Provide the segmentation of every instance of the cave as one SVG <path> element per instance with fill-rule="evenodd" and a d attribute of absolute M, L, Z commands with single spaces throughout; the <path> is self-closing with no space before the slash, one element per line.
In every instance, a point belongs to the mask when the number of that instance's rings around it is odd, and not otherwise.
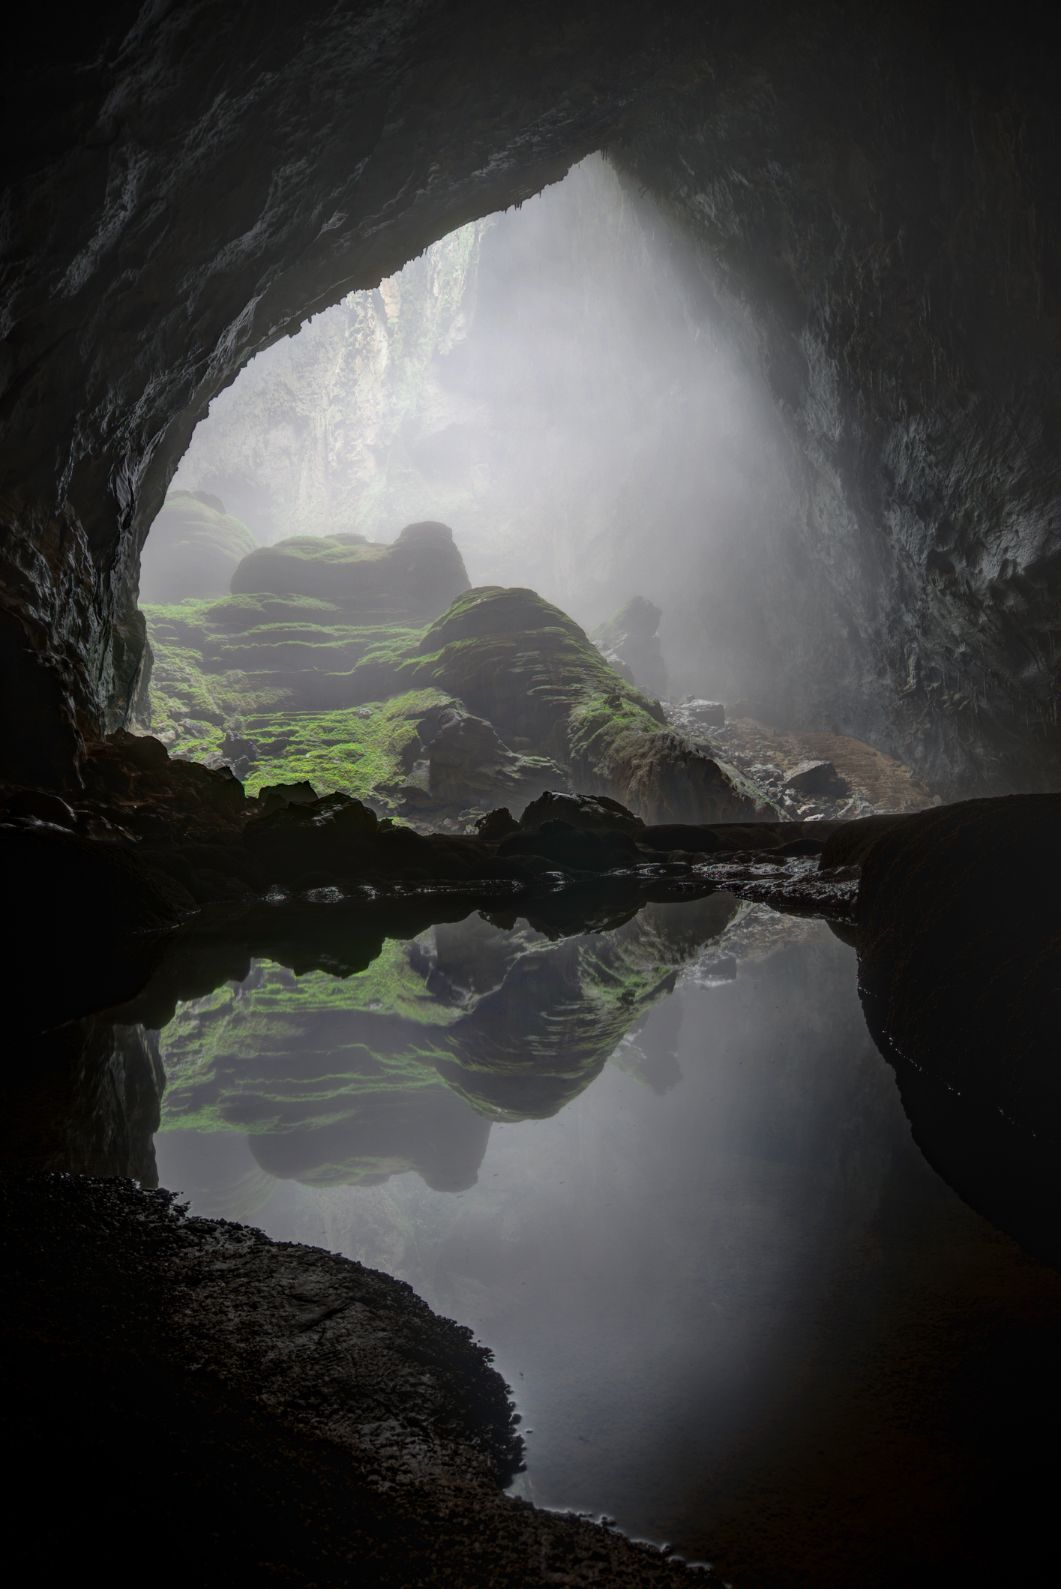
<path fill-rule="evenodd" d="M 13 905 L 2 1187 L 10 1296 L 5 1322 L 16 1571 L 51 1576 L 106 1559 L 121 1583 L 163 1552 L 165 1582 L 826 1585 L 1047 1580 L 1061 1310 L 1057 1085 L 1061 587 L 1058 107 L 1045 9 L 810 3 L 491 6 L 472 0 L 260 7 L 206 0 L 125 1 L 19 19 L 6 51 L 0 465 L 0 844 Z M 353 485 L 333 493 L 313 424 L 256 442 L 242 417 L 344 317 L 354 376 L 343 392 Z M 374 437 L 364 348 L 439 299 L 454 317 L 429 419 Z M 505 494 L 483 448 L 504 430 L 502 455 L 525 462 Z M 480 353 L 491 335 L 503 349 L 507 389 Z M 505 340 L 522 301 L 528 351 Z M 30 1525 L 44 1495 L 56 1526 Z"/>

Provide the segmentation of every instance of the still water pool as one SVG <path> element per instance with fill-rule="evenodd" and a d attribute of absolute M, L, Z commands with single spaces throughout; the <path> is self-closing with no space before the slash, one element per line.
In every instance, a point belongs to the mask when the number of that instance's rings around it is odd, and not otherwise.
<path fill-rule="evenodd" d="M 611 1516 L 623 1530 L 715 1563 L 739 1584 L 848 1586 L 951 1580 L 958 1569 L 978 1573 L 978 1520 L 988 1508 L 1023 1505 L 1011 1449 L 1049 1421 L 1032 1406 L 1059 1339 L 1060 1280 L 965 1205 L 925 1161 L 913 1140 L 891 1069 L 871 1043 L 859 1006 L 854 952 L 827 928 L 716 895 L 695 904 L 652 905 L 614 929 L 559 938 L 478 916 L 387 944 L 367 970 L 343 979 L 257 960 L 246 978 L 182 1006 L 160 1037 L 167 1084 L 156 1150 L 161 1184 L 184 1193 L 195 1212 L 254 1223 L 273 1237 L 321 1245 L 397 1276 L 492 1347 L 525 1422 L 528 1464 L 515 1489 L 540 1504 Z"/>

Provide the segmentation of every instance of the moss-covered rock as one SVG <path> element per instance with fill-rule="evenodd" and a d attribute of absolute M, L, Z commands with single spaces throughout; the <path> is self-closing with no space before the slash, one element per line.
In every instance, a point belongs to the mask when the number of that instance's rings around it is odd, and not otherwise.
<path fill-rule="evenodd" d="M 466 592 L 426 631 L 420 643 L 418 661 L 407 665 L 417 677 L 453 692 L 496 727 L 511 745 L 529 745 L 565 764 L 577 789 L 615 797 L 652 822 L 745 820 L 770 813 L 769 804 L 744 780 L 666 726 L 660 706 L 616 674 L 576 622 L 530 590 L 484 587 Z"/>
<path fill-rule="evenodd" d="M 422 622 L 442 612 L 470 583 L 450 529 L 441 523 L 423 522 L 406 526 L 392 545 L 370 542 L 357 534 L 336 534 L 320 537 L 296 537 L 253 552 L 241 562 L 232 575 L 231 590 L 235 594 L 264 592 L 317 598 L 341 606 L 347 613 L 375 623 Z"/>
<path fill-rule="evenodd" d="M 771 811 L 752 787 L 666 725 L 660 705 L 618 676 L 574 620 L 530 590 L 486 587 L 464 591 L 427 626 L 379 619 L 395 609 L 343 597 L 341 562 L 315 561 L 323 540 L 306 559 L 305 590 L 243 592 L 213 602 L 195 601 L 145 609 L 155 658 L 151 703 L 151 729 L 177 754 L 235 766 L 251 794 L 265 785 L 309 780 L 320 792 L 345 791 L 391 814 L 430 826 L 445 817 L 505 805 L 517 812 L 544 791 L 571 788 L 616 798 L 650 821 L 697 823 L 754 819 Z M 389 550 L 350 540 L 350 569 L 383 567 Z M 331 597 L 308 593 L 317 579 Z M 379 603 L 398 600 L 377 586 Z"/>
<path fill-rule="evenodd" d="M 255 537 L 244 522 L 227 513 L 220 498 L 207 493 L 172 491 L 153 524 L 141 558 L 140 598 L 143 603 L 172 603 L 188 597 L 211 597 L 225 594 L 237 565 L 255 549 Z"/>

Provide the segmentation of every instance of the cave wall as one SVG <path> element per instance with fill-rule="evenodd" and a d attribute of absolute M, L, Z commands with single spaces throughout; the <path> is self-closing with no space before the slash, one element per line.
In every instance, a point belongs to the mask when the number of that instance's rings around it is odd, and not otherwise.
<path fill-rule="evenodd" d="M 470 223 L 436 242 L 375 289 L 351 294 L 257 356 L 211 404 L 207 418 L 198 425 L 173 481 L 173 488 L 214 493 L 251 526 L 257 539 L 266 545 L 291 535 L 363 534 L 369 540 L 390 542 L 405 524 L 433 519 L 456 525 L 465 551 L 464 519 L 450 510 L 467 504 L 467 485 L 448 491 L 455 471 L 448 467 L 459 400 L 438 378 L 449 354 L 466 334 L 473 309 L 481 235 L 494 219 Z"/>
<path fill-rule="evenodd" d="M 1061 570 L 1061 427 L 1058 114 L 1040 8 L 879 8 L 825 6 L 758 9 L 759 27 L 728 31 L 726 52 L 702 55 L 703 82 L 619 136 L 611 155 L 697 243 L 705 293 L 716 298 L 718 321 L 772 390 L 796 480 L 796 518 L 763 566 L 759 594 L 774 652 L 788 657 L 787 716 L 853 732 L 910 758 L 947 793 L 1056 787 L 1061 768 L 1058 716 Z"/>
<path fill-rule="evenodd" d="M 294 9 L 166 1 L 44 13 L 8 52 L 5 146 L 12 154 L 0 228 L 2 282 L 0 659 L 4 675 L 0 775 L 55 782 L 69 777 L 80 737 L 120 722 L 137 687 L 143 636 L 134 601 L 139 547 L 198 416 L 252 354 L 355 287 L 372 286 L 439 235 L 532 193 L 601 146 L 685 228 L 703 260 L 703 281 L 733 342 L 770 388 L 801 479 L 797 533 L 766 589 L 771 640 L 790 654 L 796 709 L 909 750 L 947 787 L 1041 786 L 1057 780 L 1058 407 L 1056 102 L 1039 6 L 1011 6 L 1004 18 L 972 8 L 820 4 L 596 5 L 523 8 L 418 0 L 340 8 L 315 0 Z"/>

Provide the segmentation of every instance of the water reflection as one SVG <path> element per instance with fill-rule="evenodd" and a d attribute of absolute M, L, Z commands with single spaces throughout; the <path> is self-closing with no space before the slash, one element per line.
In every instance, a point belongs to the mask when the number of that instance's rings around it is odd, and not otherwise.
<path fill-rule="evenodd" d="M 409 1281 L 434 1307 L 468 1324 L 491 1345 L 532 1429 L 524 1491 L 542 1504 L 609 1512 L 625 1528 L 720 1562 L 742 1584 L 891 1585 L 1003 1571 L 1016 1517 L 1027 1527 L 1045 1482 L 1031 1455 L 1058 1411 L 1053 1367 L 1061 1326 L 1061 1283 L 963 1204 L 929 1168 L 912 1141 L 892 1072 L 869 1041 L 857 997 L 852 950 L 819 924 L 787 921 L 717 894 L 690 906 L 656 905 L 603 931 L 572 934 L 474 915 L 387 945 L 363 973 L 341 979 L 258 960 L 241 979 L 183 1005 L 160 1040 L 168 1079 L 157 1146 L 161 1182 L 190 1194 L 195 1210 L 251 1220 L 276 1237 L 322 1244 Z"/>
<path fill-rule="evenodd" d="M 718 894 L 692 904 L 653 904 L 609 932 L 555 938 L 522 922 L 505 930 L 481 914 L 433 928 L 409 942 L 391 939 L 362 974 L 342 980 L 319 970 L 300 977 L 275 962 L 255 962 L 248 975 L 180 1008 L 165 1031 L 162 1048 L 167 1080 L 163 1103 L 163 1131 L 197 1137 L 229 1132 L 244 1134 L 252 1159 L 271 1176 L 314 1185 L 371 1185 L 414 1169 L 434 1191 L 462 1191 L 475 1183 L 493 1122 L 549 1118 L 594 1081 L 619 1044 L 673 988 L 680 964 L 722 934 L 738 908 L 728 895 Z M 186 1175 L 215 1212 L 227 1212 L 219 1185 L 228 1178 L 225 1157 L 213 1143 L 190 1140 L 183 1147 L 166 1141 L 167 1174 L 188 1154 Z"/>
<path fill-rule="evenodd" d="M 490 902 L 428 897 L 330 909 L 268 908 L 193 926 L 114 984 L 140 990 L 116 1010 L 54 1024 L 51 965 L 22 994 L 20 1064 L 9 1069 L 0 1153 L 5 1166 L 138 1176 L 184 1192 L 194 1211 L 252 1222 L 276 1237 L 323 1245 L 409 1281 L 435 1308 L 466 1323 L 492 1347 L 531 1428 L 525 1492 L 545 1504 L 609 1512 L 623 1527 L 719 1562 L 739 1586 L 1040 1582 L 1028 1565 L 1050 1537 L 1052 1444 L 1061 1407 L 1061 1280 L 1029 1253 L 1056 1252 L 1057 1161 L 1000 1143 L 998 1110 L 988 1120 L 925 1071 L 885 1060 L 866 1032 L 851 945 L 819 922 L 780 917 L 722 894 L 645 904 L 620 882 L 537 901 L 532 921 Z"/>

